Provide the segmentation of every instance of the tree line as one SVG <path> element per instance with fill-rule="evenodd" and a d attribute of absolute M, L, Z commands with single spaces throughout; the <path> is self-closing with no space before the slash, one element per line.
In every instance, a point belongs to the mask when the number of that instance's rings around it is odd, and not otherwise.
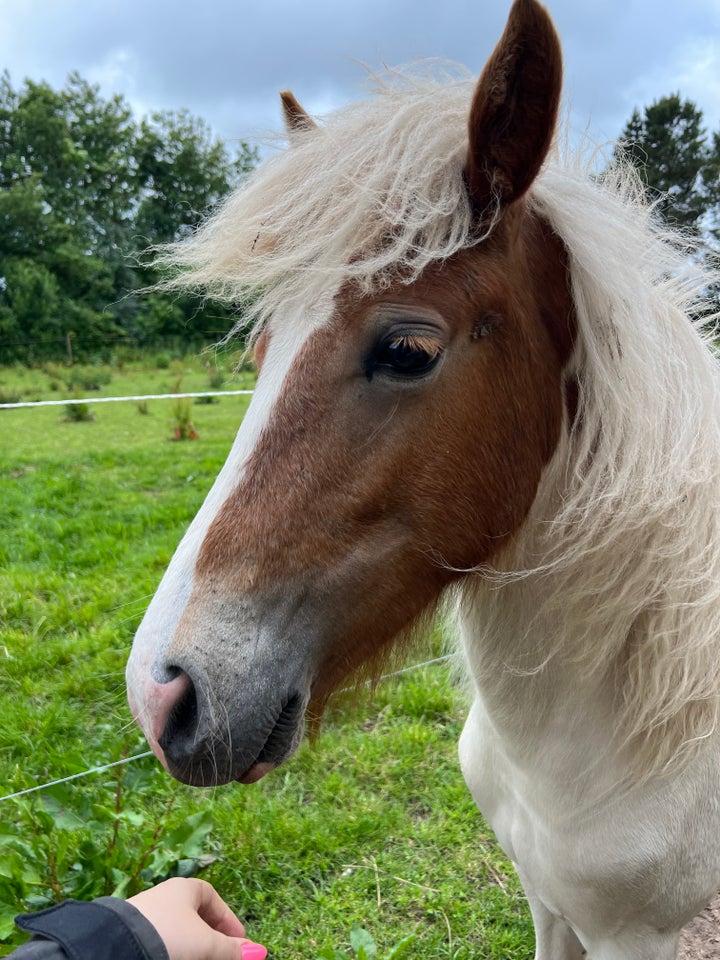
<path fill-rule="evenodd" d="M 141 251 L 186 235 L 217 202 L 237 185 L 257 162 L 256 152 L 243 141 L 229 147 L 213 135 L 207 123 L 185 111 L 165 111 L 138 120 L 122 96 L 106 97 L 75 73 L 60 91 L 28 79 L 16 90 L 7 72 L 0 77 L 0 363 L 31 362 L 73 354 L 85 358 L 104 355 L 119 341 L 150 347 L 174 337 L 197 343 L 218 340 L 232 324 L 227 306 L 188 297 L 146 291 L 158 278 L 150 258 Z M 695 236 L 702 256 L 720 249 L 720 131 L 708 135 L 700 108 L 675 93 L 633 113 L 619 138 L 624 152 L 658 201 L 658 215 Z"/>
<path fill-rule="evenodd" d="M 229 148 L 215 136 L 205 122 L 185 111 L 166 111 L 138 120 L 122 96 L 102 97 L 98 89 L 73 73 L 61 91 L 27 79 L 17 90 L 6 72 L 0 79 L 0 362 L 29 362 L 62 356 L 74 346 L 76 355 L 103 355 L 113 343 L 128 340 L 143 346 L 174 337 L 201 342 L 219 338 L 231 325 L 227 308 L 193 298 L 140 293 L 157 280 L 150 258 L 142 252 L 156 244 L 177 239 L 192 230 L 206 212 L 239 183 L 256 162 L 256 153 L 243 141 Z"/>

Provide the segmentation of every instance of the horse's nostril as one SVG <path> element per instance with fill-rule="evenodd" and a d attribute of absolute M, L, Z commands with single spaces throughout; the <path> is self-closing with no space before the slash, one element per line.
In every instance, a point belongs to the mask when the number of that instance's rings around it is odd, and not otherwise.
<path fill-rule="evenodd" d="M 169 667 L 168 672 L 172 671 L 174 675 L 173 683 L 177 683 L 178 679 L 182 679 L 183 689 L 170 710 L 163 730 L 158 740 L 159 744 L 166 753 L 180 742 L 194 739 L 198 721 L 198 705 L 195 687 L 190 677 L 179 668 Z"/>
<path fill-rule="evenodd" d="M 170 682 L 185 673 L 179 666 L 171 665 L 166 666 L 164 671 L 167 678 L 166 682 Z"/>
<path fill-rule="evenodd" d="M 153 681 L 162 686 L 170 684 L 177 679 L 184 676 L 184 671 L 180 667 L 173 664 L 166 664 L 160 662 L 153 664 L 152 673 Z"/>
<path fill-rule="evenodd" d="M 194 686 L 190 684 L 185 694 L 173 709 L 168 719 L 168 724 L 182 730 L 194 729 L 197 722 L 197 699 Z"/>

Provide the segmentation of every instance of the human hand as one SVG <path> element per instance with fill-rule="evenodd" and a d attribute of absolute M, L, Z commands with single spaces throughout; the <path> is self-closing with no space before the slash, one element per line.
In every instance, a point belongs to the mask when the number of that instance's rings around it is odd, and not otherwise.
<path fill-rule="evenodd" d="M 165 944 L 170 960 L 264 960 L 267 954 L 265 947 L 245 939 L 244 927 L 232 911 L 208 882 L 198 879 L 173 878 L 130 898 L 128 902 L 141 912 L 155 928 Z"/>

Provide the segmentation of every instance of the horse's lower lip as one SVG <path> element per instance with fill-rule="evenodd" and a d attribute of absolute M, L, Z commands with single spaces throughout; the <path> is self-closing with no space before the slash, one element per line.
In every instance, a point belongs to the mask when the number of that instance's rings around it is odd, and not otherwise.
<path fill-rule="evenodd" d="M 275 769 L 277 765 L 272 763 L 256 763 L 247 771 L 241 776 L 237 778 L 237 782 L 247 785 L 257 782 L 270 772 Z"/>
<path fill-rule="evenodd" d="M 236 779 L 243 784 L 250 784 L 259 780 L 275 768 L 288 756 L 293 752 L 292 742 L 299 723 L 302 723 L 303 707 L 303 699 L 299 694 L 295 693 L 285 701 L 272 729 L 269 734 L 263 746 L 250 767 Z"/>

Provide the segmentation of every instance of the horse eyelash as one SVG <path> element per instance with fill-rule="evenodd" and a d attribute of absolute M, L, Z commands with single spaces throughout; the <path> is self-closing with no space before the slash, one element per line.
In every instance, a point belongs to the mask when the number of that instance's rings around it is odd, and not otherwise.
<path fill-rule="evenodd" d="M 413 351 L 420 351 L 426 353 L 431 359 L 435 359 L 442 351 L 442 344 L 437 340 L 431 337 L 420 335 L 408 334 L 395 337 L 392 339 L 391 343 L 405 346 Z"/>

